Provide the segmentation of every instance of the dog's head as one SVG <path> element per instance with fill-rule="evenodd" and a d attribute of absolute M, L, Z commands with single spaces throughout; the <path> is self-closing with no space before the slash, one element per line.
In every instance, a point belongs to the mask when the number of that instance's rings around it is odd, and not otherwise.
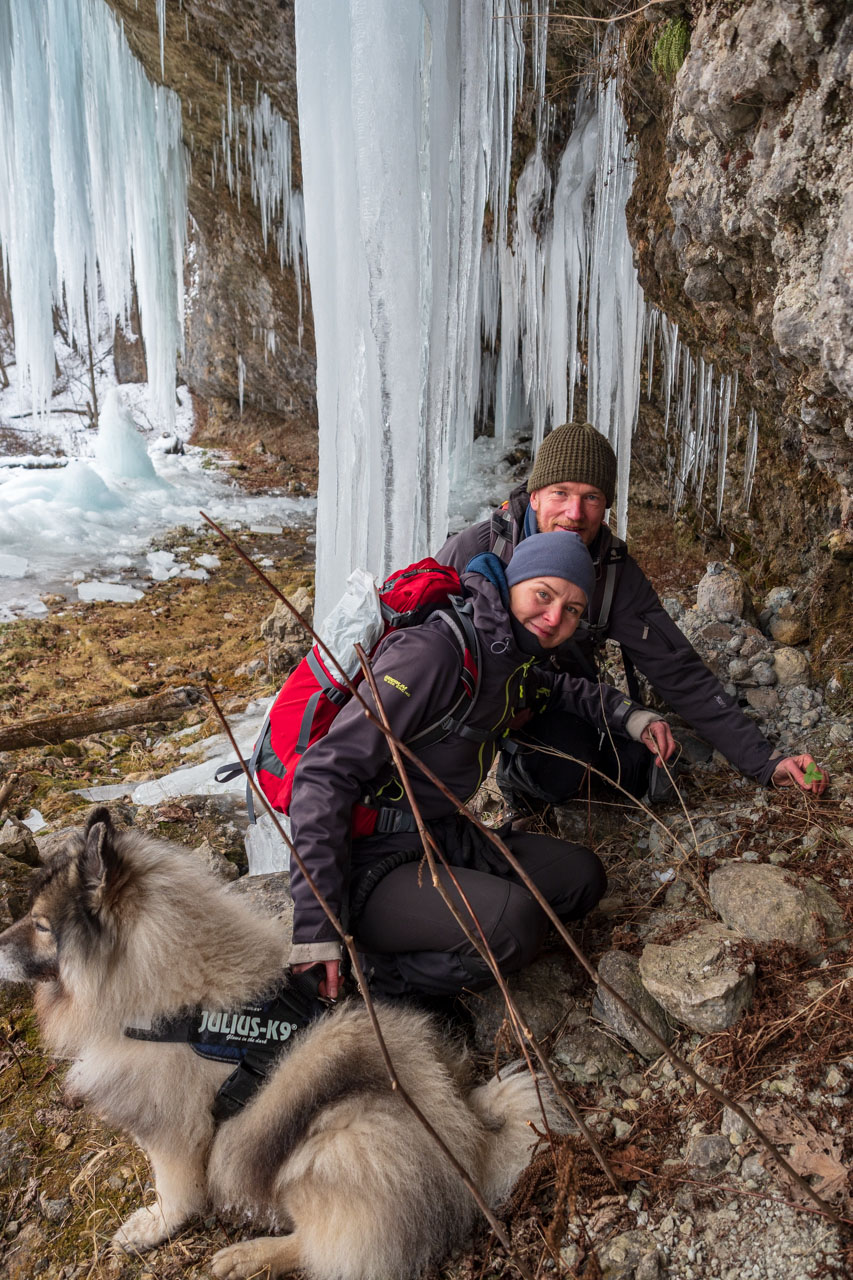
<path fill-rule="evenodd" d="M 121 855 L 109 812 L 102 807 L 91 813 L 84 828 L 74 832 L 66 843 L 36 875 L 31 891 L 29 913 L 0 935 L 0 980 L 15 982 L 45 982 L 59 978 L 61 956 L 74 953 L 83 961 L 92 961 L 98 952 L 107 953 L 115 943 L 121 911 L 121 895 L 128 882 L 129 869 Z"/>

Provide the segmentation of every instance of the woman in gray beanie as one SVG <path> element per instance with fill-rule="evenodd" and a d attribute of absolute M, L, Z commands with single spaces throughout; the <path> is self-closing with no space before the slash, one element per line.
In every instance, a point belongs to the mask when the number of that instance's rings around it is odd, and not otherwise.
<path fill-rule="evenodd" d="M 488 553 L 473 560 L 461 578 L 472 631 L 461 653 L 458 621 L 437 610 L 421 625 L 389 633 L 372 657 L 371 666 L 384 711 L 397 738 L 410 743 L 426 767 L 464 801 L 477 792 L 506 737 L 531 710 L 554 707 L 583 720 L 591 731 L 637 743 L 666 757 L 674 745 L 667 724 L 614 689 L 558 672 L 549 661 L 551 652 L 574 633 L 594 585 L 592 562 L 581 539 L 564 532 L 528 537 L 506 570 L 497 557 Z M 488 985 L 493 976 L 421 868 L 423 850 L 408 797 L 392 765 L 387 741 L 354 699 L 343 708 L 326 734 L 307 750 L 296 767 L 290 811 L 294 841 L 314 883 L 337 914 L 347 916 L 373 990 L 382 996 L 449 996 Z M 452 870 L 438 874 L 464 913 L 470 903 L 502 972 L 518 971 L 534 957 L 546 933 L 547 917 L 503 857 L 428 777 L 413 766 L 408 779 L 421 814 Z M 594 907 L 606 888 L 604 869 L 592 850 L 548 835 L 511 831 L 505 837 L 515 856 L 562 920 L 580 919 Z M 294 912 L 291 963 L 296 969 L 320 962 L 326 965 L 326 993 L 338 993 L 340 948 L 337 937 L 298 866 L 290 871 Z M 352 806 L 377 814 L 371 835 L 352 835 Z M 466 711 L 459 715 L 460 683 L 469 677 Z"/>

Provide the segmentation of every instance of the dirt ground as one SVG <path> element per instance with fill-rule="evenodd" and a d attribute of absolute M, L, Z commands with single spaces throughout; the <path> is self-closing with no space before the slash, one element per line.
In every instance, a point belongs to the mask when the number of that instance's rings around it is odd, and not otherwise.
<path fill-rule="evenodd" d="M 0 1263 L 10 1280 L 101 1280 L 172 1280 L 207 1276 L 205 1258 L 239 1234 L 212 1218 L 144 1257 L 110 1258 L 105 1245 L 120 1220 L 150 1192 L 147 1163 L 135 1147 L 65 1103 L 61 1068 L 41 1053 L 26 991 L 0 986 Z M 177 579 L 153 584 L 138 604 L 51 604 L 49 616 L 0 628 L 0 725 L 139 698 L 176 685 L 210 686 L 226 711 L 239 711 L 251 699 L 271 695 L 280 679 L 249 663 L 267 657 L 259 626 L 275 602 L 241 558 L 213 532 L 178 531 L 164 543 L 219 555 L 223 566 L 205 583 Z M 646 1219 L 684 1218 L 687 1187 L 694 1217 L 728 1198 L 686 1171 L 682 1151 L 686 1133 L 710 1115 L 710 1101 L 640 1065 L 625 1088 L 608 1086 L 605 1106 L 596 1080 L 579 1085 L 575 1096 L 589 1118 L 604 1117 L 608 1156 L 627 1193 L 616 1198 L 584 1141 L 572 1136 L 561 1143 L 557 1162 L 546 1152 L 519 1186 L 508 1216 L 513 1242 L 533 1272 L 629 1280 L 641 1271 L 603 1268 L 598 1258 L 608 1239 Z M 799 1077 L 802 1089 L 812 1087 L 853 1048 L 853 1020 L 846 967 L 816 973 L 802 956 L 763 954 L 761 999 L 738 1029 L 701 1044 L 684 1043 L 717 1079 L 740 1091 L 769 1075 Z M 180 746 L 220 729 L 213 711 L 204 702 L 181 718 L 0 755 L 1 818 L 38 808 L 53 829 L 78 821 L 90 805 L 74 788 L 146 778 L 166 772 L 180 760 Z M 612 886 L 608 907 L 578 937 L 593 959 L 613 945 L 635 953 L 649 936 L 679 927 L 677 913 L 660 914 L 668 895 L 650 880 L 644 816 L 592 814 L 576 816 L 585 838 L 606 857 Z M 760 831 L 778 844 L 788 841 L 795 864 L 806 833 L 818 825 L 829 841 L 851 819 L 836 797 L 820 809 L 789 796 L 768 820 L 731 814 L 744 800 L 708 776 L 691 783 L 690 807 L 711 814 L 729 833 L 729 856 Z M 666 514 L 649 508 L 636 519 L 631 544 L 664 595 L 681 596 L 685 603 L 716 548 L 690 538 L 686 524 L 674 532 Z M 285 594 L 312 582 L 312 548 L 304 536 L 239 535 L 250 556 L 275 562 L 267 572 Z M 193 845 L 220 837 L 213 809 L 202 801 L 190 807 L 173 804 L 133 816 L 138 823 Z M 518 1273 L 485 1231 L 470 1252 L 451 1259 L 440 1271 L 449 1280 L 476 1280 Z M 13 915 L 23 908 L 26 874 L 5 869 L 0 891 Z M 845 1264 L 838 1246 L 805 1275 L 841 1277 Z M 623 1107 L 631 1126 L 611 1129 L 608 1108 Z M 676 879 L 685 886 L 682 901 L 696 893 L 693 865 Z M 686 1270 L 662 1264 L 653 1276 L 690 1280 Z M 580 976 L 563 955 L 558 962 L 576 987 Z M 848 1124 L 843 1159 L 851 1156 Z M 225 855 L 240 861 L 236 846 Z M 702 863 L 701 877 L 716 863 Z"/>

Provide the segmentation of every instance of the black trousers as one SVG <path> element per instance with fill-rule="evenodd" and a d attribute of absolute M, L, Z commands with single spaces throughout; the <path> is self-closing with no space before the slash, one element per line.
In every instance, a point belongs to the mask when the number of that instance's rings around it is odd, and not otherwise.
<path fill-rule="evenodd" d="M 370 989 L 389 997 L 419 994 L 450 995 L 487 986 L 493 981 L 490 969 L 465 936 L 431 880 L 428 870 L 413 860 L 389 872 L 371 892 L 355 925 L 356 944 L 363 953 Z M 438 877 L 466 923 L 471 920 L 464 901 L 469 902 L 503 974 L 523 969 L 538 953 L 548 926 L 548 918 L 527 888 L 507 865 L 505 874 L 454 866 L 452 875 L 442 867 Z M 513 833 L 506 838 L 507 845 L 559 917 L 565 921 L 583 918 L 597 903 L 606 890 L 606 876 L 599 858 L 588 848 L 545 835 Z"/>
<path fill-rule="evenodd" d="M 555 709 L 537 716 L 518 735 L 512 752 L 506 751 L 501 756 L 498 775 L 499 787 L 552 804 L 562 804 L 575 796 L 585 787 L 588 763 L 637 799 L 647 790 L 652 754 L 640 743 L 614 734 L 612 740 L 588 722 Z M 534 748 L 538 746 L 550 748 L 574 759 L 568 759 Z M 593 773 L 593 782 L 600 781 Z"/>

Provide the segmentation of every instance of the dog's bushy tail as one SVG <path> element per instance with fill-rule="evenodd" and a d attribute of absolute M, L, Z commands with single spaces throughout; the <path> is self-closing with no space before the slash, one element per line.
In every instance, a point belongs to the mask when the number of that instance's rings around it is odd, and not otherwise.
<path fill-rule="evenodd" d="M 479 1177 L 480 1188 L 489 1203 L 495 1207 L 506 1199 L 531 1157 L 533 1148 L 548 1128 L 556 1132 L 565 1132 L 568 1126 L 568 1118 L 555 1102 L 550 1085 L 541 1077 L 534 1077 L 522 1064 L 472 1090 L 468 1098 L 469 1104 L 488 1132 Z"/>

